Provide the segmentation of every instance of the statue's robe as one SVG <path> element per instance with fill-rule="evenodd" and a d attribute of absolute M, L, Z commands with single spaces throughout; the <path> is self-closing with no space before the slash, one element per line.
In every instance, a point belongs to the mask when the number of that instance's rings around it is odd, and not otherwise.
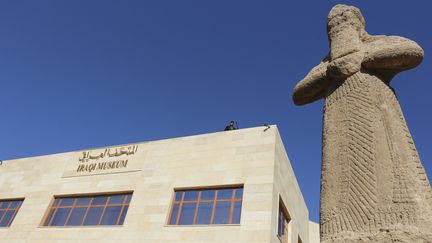
<path fill-rule="evenodd" d="M 345 231 L 372 232 L 390 227 L 397 224 L 410 225 L 420 225 L 430 223 L 431 197 L 430 186 L 404 118 L 399 104 L 393 91 L 386 82 L 375 75 L 363 71 L 354 74 L 339 84 L 335 83 L 325 100 L 324 113 L 323 140 L 323 152 L 321 202 L 321 234 L 326 238 Z"/>

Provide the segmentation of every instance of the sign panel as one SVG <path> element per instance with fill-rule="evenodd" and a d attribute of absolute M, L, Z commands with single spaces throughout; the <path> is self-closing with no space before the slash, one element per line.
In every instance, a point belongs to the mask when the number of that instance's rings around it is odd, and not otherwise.
<path fill-rule="evenodd" d="M 100 174 L 117 173 L 136 171 L 141 170 L 141 164 L 137 157 L 137 154 L 139 156 L 139 145 L 126 145 L 128 146 L 114 147 L 84 151 L 77 153 L 76 160 L 67 164 L 63 177 L 70 177 L 94 175 Z"/>

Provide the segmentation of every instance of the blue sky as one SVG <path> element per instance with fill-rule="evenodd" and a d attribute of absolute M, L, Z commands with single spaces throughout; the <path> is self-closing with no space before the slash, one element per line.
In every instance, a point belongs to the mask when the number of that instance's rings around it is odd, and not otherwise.
<path fill-rule="evenodd" d="M 432 72 L 431 63 L 432 37 L 430 29 L 432 4 L 427 1 L 317 1 L 163 1 L 98 1 L 54 1 L 0 1 L 0 82 L 1 86 L 0 159 L 5 160 L 110 145 L 154 140 L 212 132 L 221 131 L 229 120 L 236 120 L 241 128 L 256 126 L 266 123 L 278 125 L 287 151 L 309 208 L 311 220 L 318 221 L 321 153 L 322 101 L 300 107 L 293 105 L 291 96 L 294 85 L 328 53 L 328 44 L 325 26 L 326 16 L 335 3 L 353 3 L 361 9 L 366 19 L 369 34 L 401 35 L 417 41 L 424 49 L 426 54 L 423 63 L 415 69 L 400 74 L 392 81 L 429 178 L 432 174 L 430 143 L 432 124 L 430 93 Z"/>

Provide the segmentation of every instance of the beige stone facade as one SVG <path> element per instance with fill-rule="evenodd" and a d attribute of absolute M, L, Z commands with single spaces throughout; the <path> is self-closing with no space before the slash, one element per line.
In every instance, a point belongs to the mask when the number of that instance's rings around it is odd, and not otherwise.
<path fill-rule="evenodd" d="M 24 198 L 23 203 L 10 227 L 0 229 L 0 242 L 15 243 L 29 242 L 33 243 L 74 242 L 208 242 L 280 242 L 277 235 L 279 207 L 281 200 L 285 206 L 291 220 L 288 226 L 288 242 L 297 243 L 299 238 L 303 243 L 318 242 L 318 230 L 315 224 L 309 224 L 308 211 L 280 137 L 276 125 L 269 128 L 260 127 L 149 142 L 120 146 L 4 161 L 0 168 L 0 200 L 9 199 Z M 209 225 L 173 226 L 167 224 L 175 189 L 210 187 L 242 184 L 244 188 L 240 224 L 230 225 Z M 134 192 L 123 226 L 44 227 L 43 223 L 54 198 L 59 196 L 110 193 L 115 192 Z"/>

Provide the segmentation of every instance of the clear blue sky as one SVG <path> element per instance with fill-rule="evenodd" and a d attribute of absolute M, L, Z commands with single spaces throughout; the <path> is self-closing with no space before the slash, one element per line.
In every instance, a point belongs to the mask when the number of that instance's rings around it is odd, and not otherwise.
<path fill-rule="evenodd" d="M 310 218 L 318 222 L 321 152 L 322 101 L 300 107 L 293 105 L 291 95 L 294 85 L 329 52 L 325 27 L 326 15 L 336 1 L 205 1 L 201 0 L 191 1 L 112 1 L 104 0 L 42 1 L 0 1 L 0 105 L 1 109 L 0 130 L 0 159 L 5 160 L 102 146 L 168 138 L 219 131 L 231 120 L 237 120 L 240 127 L 258 126 L 266 123 L 277 124 L 310 211 Z M 418 68 L 399 74 L 393 82 L 421 157 L 430 178 L 432 177 L 432 155 L 430 139 L 432 134 L 431 98 L 432 14 L 430 1 L 390 1 L 359 1 L 355 4 L 361 8 L 367 22 L 367 30 L 371 34 L 401 35 L 417 41 L 425 50 L 427 56 Z"/>

